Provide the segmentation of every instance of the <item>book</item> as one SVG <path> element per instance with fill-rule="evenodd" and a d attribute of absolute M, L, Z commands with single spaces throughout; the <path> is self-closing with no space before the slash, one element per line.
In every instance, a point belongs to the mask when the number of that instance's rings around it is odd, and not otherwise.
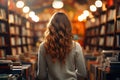
<path fill-rule="evenodd" d="M 23 52 L 27 52 L 28 51 L 26 46 L 23 47 Z"/>
<path fill-rule="evenodd" d="M 9 23 L 14 23 L 14 15 L 13 14 L 9 14 Z"/>
<path fill-rule="evenodd" d="M 101 17 L 101 24 L 106 23 L 106 14 L 102 14 Z"/>
<path fill-rule="evenodd" d="M 115 17 L 116 13 L 116 9 L 110 9 L 108 12 L 108 21 L 113 20 Z"/>
<path fill-rule="evenodd" d="M 120 35 L 116 35 L 116 47 L 120 47 Z"/>
<path fill-rule="evenodd" d="M 5 9 L 1 9 L 2 19 L 6 20 L 7 19 L 6 14 L 6 13 Z"/>
<path fill-rule="evenodd" d="M 102 35 L 105 34 L 105 25 L 102 25 L 100 31 L 101 36 Z"/>
<path fill-rule="evenodd" d="M 104 45 L 104 37 L 100 37 L 99 41 L 99 45 L 102 46 Z"/>
<path fill-rule="evenodd" d="M 20 34 L 20 30 L 19 27 L 16 27 L 15 30 L 16 31 L 16 35 L 19 35 Z"/>
<path fill-rule="evenodd" d="M 0 46 L 5 46 L 5 40 L 4 36 L 1 36 L 0 39 Z"/>
<path fill-rule="evenodd" d="M 16 45 L 16 42 L 15 37 L 11 37 L 11 44 L 12 46 Z"/>
<path fill-rule="evenodd" d="M 0 73 L 9 73 L 11 71 L 11 67 L 12 61 L 10 60 L 0 60 Z"/>
<path fill-rule="evenodd" d="M 0 49 L 0 58 L 6 57 L 5 56 L 6 52 L 5 54 L 6 51 L 3 49 Z"/>
<path fill-rule="evenodd" d="M 26 44 L 26 40 L 25 37 L 22 37 L 22 43 L 25 44 Z"/>
<path fill-rule="evenodd" d="M 110 23 L 112 22 L 108 23 L 107 33 L 113 33 L 115 30 L 114 23 Z"/>
<path fill-rule="evenodd" d="M 21 47 L 17 47 L 17 51 L 19 55 L 20 53 L 21 55 L 22 51 Z"/>
<path fill-rule="evenodd" d="M 120 20 L 117 20 L 117 31 L 120 31 Z"/>
<path fill-rule="evenodd" d="M 118 8 L 117 16 L 119 16 L 120 14 L 120 5 Z"/>
<path fill-rule="evenodd" d="M 106 46 L 113 46 L 114 40 L 114 36 L 107 36 L 106 39 Z"/>
<path fill-rule="evenodd" d="M 30 28 L 30 22 L 28 20 L 26 23 L 26 28 Z"/>
<path fill-rule="evenodd" d="M 15 26 L 10 26 L 10 34 L 15 34 Z"/>
<path fill-rule="evenodd" d="M 12 54 L 14 57 L 17 53 L 17 52 L 16 48 L 12 48 Z"/>
<path fill-rule="evenodd" d="M 11 74 L 0 74 L 0 80 L 17 80 L 17 77 L 15 75 Z"/>
<path fill-rule="evenodd" d="M 16 37 L 16 45 L 21 45 L 21 38 L 20 37 Z"/>

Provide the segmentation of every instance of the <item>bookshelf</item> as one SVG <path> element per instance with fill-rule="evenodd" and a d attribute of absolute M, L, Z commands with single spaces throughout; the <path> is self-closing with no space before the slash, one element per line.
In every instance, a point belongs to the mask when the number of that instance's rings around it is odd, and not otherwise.
<path fill-rule="evenodd" d="M 39 43 L 43 40 L 44 36 L 44 32 L 45 32 L 48 21 L 42 21 L 37 23 L 34 25 L 34 35 L 35 33 L 34 38 L 35 46 L 39 46 L 40 45 L 36 43 Z"/>
<path fill-rule="evenodd" d="M 9 35 L 9 32 L 8 27 L 9 29 L 8 24 L 8 10 L 7 6 L 8 8 L 7 4 L 7 0 L 0 0 L 0 58 L 6 57 L 4 56 L 6 55 L 8 50 L 9 50 L 9 43 L 8 39 Z"/>
<path fill-rule="evenodd" d="M 119 50 L 120 48 L 120 4 L 119 6 L 120 2 L 119 0 L 112 0 L 112 4 L 109 4 L 109 0 L 106 5 L 107 10 L 98 12 L 99 14 L 96 15 L 95 13 L 94 17 L 90 18 L 88 18 L 88 20 L 86 22 L 86 36 L 85 47 L 89 47 L 90 50 L 95 50 L 93 49 L 100 50 L 104 50 L 102 49 L 109 50 Z M 93 45 L 94 44 L 90 45 L 92 44 L 90 43 L 95 43 L 93 47 Z"/>
<path fill-rule="evenodd" d="M 33 49 L 33 47 L 32 49 L 34 42 L 33 40 L 34 36 L 33 38 L 34 34 L 33 32 L 34 30 L 33 31 L 34 27 L 33 29 L 34 24 L 30 22 L 30 21 L 26 19 L 26 23 L 25 27 L 26 31 L 26 42 L 27 46 L 26 46 L 28 50 L 29 51 Z M 23 31 L 22 30 L 22 32 L 23 32 Z M 25 50 L 24 51 L 25 53 Z"/>
<path fill-rule="evenodd" d="M 10 40 L 10 44 L 11 52 L 9 52 L 13 55 L 18 55 L 22 53 L 26 53 L 27 51 L 32 50 L 33 42 L 33 26 L 31 22 L 24 17 L 20 15 L 14 11 L 9 10 L 9 26 L 10 30 L 9 28 Z"/>
<path fill-rule="evenodd" d="M 119 6 L 120 2 L 119 0 L 118 0 L 117 4 L 116 13 L 116 25 L 115 23 L 116 26 L 115 31 L 116 29 L 115 38 L 115 43 L 116 41 L 115 45 L 115 49 L 120 49 L 120 4 Z"/>
<path fill-rule="evenodd" d="M 87 47 L 88 45 L 90 49 L 93 50 L 99 48 L 97 47 L 99 44 L 99 30 L 100 26 L 100 22 L 99 18 L 100 20 L 99 15 L 96 15 L 98 16 L 94 16 L 93 18 L 88 19 L 88 21 L 86 23 L 87 28 L 86 29 L 86 39 L 85 44 Z"/>
<path fill-rule="evenodd" d="M 9 7 L 8 2 L 10 1 L 6 0 L 0 0 L 0 58 L 5 57 L 7 55 L 18 55 L 22 53 L 26 53 L 28 51 L 32 50 L 34 37 L 33 38 L 34 34 L 33 31 L 34 31 L 33 29 L 34 23 L 33 23 L 29 20 L 25 18 L 25 17 L 18 13 L 13 10 L 11 10 L 9 9 L 10 5 Z"/>
<path fill-rule="evenodd" d="M 9 28 L 9 32 L 10 42 L 10 46 L 9 47 L 11 48 L 10 51 L 11 49 L 10 54 L 11 54 L 15 56 L 15 55 L 23 53 L 22 52 L 22 43 L 21 34 L 21 30 L 22 24 L 21 26 L 22 22 L 22 17 L 14 12 L 15 11 L 11 11 L 9 10 L 8 16 Z"/>

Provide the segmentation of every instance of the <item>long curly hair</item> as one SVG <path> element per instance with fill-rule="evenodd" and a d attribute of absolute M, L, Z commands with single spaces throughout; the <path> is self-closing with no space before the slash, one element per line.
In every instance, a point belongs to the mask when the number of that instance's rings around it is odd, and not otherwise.
<path fill-rule="evenodd" d="M 67 55 L 68 54 L 70 53 L 72 45 L 72 29 L 71 24 L 66 14 L 61 12 L 58 12 L 54 14 L 49 22 L 49 24 L 48 24 L 45 36 L 45 43 L 44 45 L 46 50 L 46 54 L 49 54 L 51 56 L 52 60 L 52 62 L 56 62 L 56 60 L 61 61 L 59 62 L 65 63 L 65 59 Z"/>

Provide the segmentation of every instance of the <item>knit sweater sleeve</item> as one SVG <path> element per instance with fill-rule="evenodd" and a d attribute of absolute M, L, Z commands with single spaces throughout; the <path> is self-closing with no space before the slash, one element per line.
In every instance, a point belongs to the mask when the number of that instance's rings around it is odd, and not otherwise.
<path fill-rule="evenodd" d="M 77 75 L 82 77 L 86 77 L 87 75 L 86 69 L 85 60 L 83 54 L 82 49 L 79 43 L 76 43 L 76 52 L 75 59 L 76 67 L 77 71 L 76 69 L 77 73 Z"/>
<path fill-rule="evenodd" d="M 46 80 L 47 76 L 47 66 L 44 54 L 45 52 L 43 43 L 41 43 L 38 51 L 38 65 L 37 74 L 37 78 L 40 80 Z"/>

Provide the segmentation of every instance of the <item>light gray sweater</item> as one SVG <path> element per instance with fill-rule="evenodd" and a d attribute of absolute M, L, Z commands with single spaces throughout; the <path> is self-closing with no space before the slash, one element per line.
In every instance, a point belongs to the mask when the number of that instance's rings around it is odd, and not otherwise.
<path fill-rule="evenodd" d="M 49 55 L 45 56 L 44 55 L 45 53 L 44 42 L 40 44 L 40 47 L 38 53 L 38 65 L 37 76 L 39 79 L 40 80 L 77 80 L 77 76 L 79 76 L 86 77 L 87 73 L 86 74 L 86 69 L 84 57 L 82 51 L 82 49 L 79 43 L 75 42 L 73 42 L 74 46 L 71 51 L 69 55 L 67 55 L 65 64 L 63 66 L 63 64 L 61 65 L 59 61 L 57 61 L 54 63 L 52 63 L 51 58 Z M 49 79 L 46 79 L 47 78 Z"/>

